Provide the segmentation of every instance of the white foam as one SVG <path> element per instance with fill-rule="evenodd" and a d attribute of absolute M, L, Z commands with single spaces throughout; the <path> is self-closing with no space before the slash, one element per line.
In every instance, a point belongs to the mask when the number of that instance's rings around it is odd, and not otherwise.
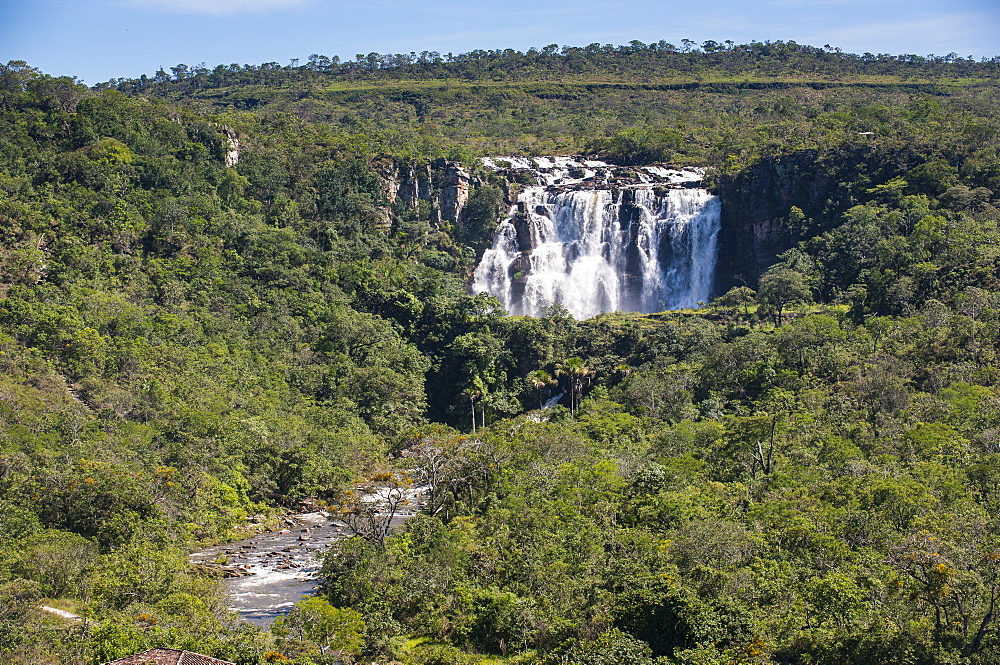
<path fill-rule="evenodd" d="M 606 311 L 652 312 L 693 307 L 708 300 L 712 284 L 720 217 L 718 200 L 703 189 L 688 186 L 703 179 L 700 169 L 673 169 L 656 165 L 639 169 L 614 166 L 590 160 L 586 166 L 571 158 L 535 158 L 536 162 L 556 165 L 552 169 L 533 171 L 540 186 L 522 188 L 508 218 L 499 222 L 492 245 L 484 254 L 474 274 L 473 290 L 497 296 L 510 314 L 537 316 L 551 303 L 562 303 L 576 319 L 586 319 Z M 531 239 L 526 247 L 524 230 Z M 617 186 L 607 186 L 613 177 Z M 631 189 L 627 198 L 621 189 Z M 559 189 L 545 186 L 558 183 Z"/>
<path fill-rule="evenodd" d="M 503 156 L 482 158 L 483 166 L 497 171 L 516 170 L 529 170 L 533 172 L 538 185 L 544 187 L 558 186 L 563 187 L 577 187 L 583 185 L 606 185 L 617 172 L 634 173 L 641 182 L 623 186 L 640 187 L 652 187 L 658 185 L 683 185 L 700 182 L 704 177 L 704 169 L 697 167 L 687 167 L 683 169 L 676 169 L 658 165 L 635 167 L 624 167 L 598 160 L 582 159 L 572 156 L 541 156 L 529 158 Z M 582 175 L 571 175 L 583 171 Z"/>

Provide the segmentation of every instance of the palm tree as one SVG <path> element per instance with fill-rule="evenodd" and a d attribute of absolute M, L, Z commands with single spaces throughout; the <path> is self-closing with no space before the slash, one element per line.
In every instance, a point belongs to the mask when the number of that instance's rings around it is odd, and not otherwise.
<path fill-rule="evenodd" d="M 478 375 L 473 378 L 472 385 L 463 390 L 462 394 L 470 400 L 470 405 L 472 413 L 472 426 L 471 433 L 476 434 L 476 416 L 475 401 L 484 397 L 487 391 L 484 383 Z M 483 427 L 485 427 L 485 410 L 483 410 Z"/>
<path fill-rule="evenodd" d="M 571 399 L 571 413 L 575 414 L 582 396 L 583 388 L 585 383 L 589 385 L 591 378 L 596 374 L 595 370 L 589 368 L 581 358 L 577 357 L 573 357 L 566 360 L 564 363 L 557 365 L 556 376 L 565 376 L 569 379 Z"/>
<path fill-rule="evenodd" d="M 472 386 L 463 390 L 462 394 L 470 400 L 470 405 L 472 414 L 471 429 L 472 434 L 476 434 L 476 423 L 475 400 L 482 396 L 482 392 Z"/>
<path fill-rule="evenodd" d="M 538 369 L 528 374 L 527 379 L 530 384 L 538 391 L 539 401 L 539 408 L 543 408 L 542 391 L 553 386 L 558 384 L 558 381 L 551 376 L 548 372 L 542 369 Z"/>

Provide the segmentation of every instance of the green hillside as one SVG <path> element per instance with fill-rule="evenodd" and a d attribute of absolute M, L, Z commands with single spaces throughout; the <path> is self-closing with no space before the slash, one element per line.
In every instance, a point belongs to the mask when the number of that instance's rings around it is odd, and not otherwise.
<path fill-rule="evenodd" d="M 646 45 L 362 57 L 347 64 L 316 56 L 303 66 L 195 66 L 88 88 L 11 61 L 0 72 L 0 661 L 95 664 L 157 646 L 188 649 L 241 663 L 333 663 L 339 647 L 362 662 L 441 663 L 576 663 L 989 664 L 999 660 L 1000 349 L 1000 62 L 844 53 L 790 43 Z M 702 166 L 725 211 L 716 300 L 700 311 L 605 315 L 578 322 L 556 305 L 539 318 L 509 317 L 492 297 L 467 293 L 468 278 L 506 206 L 506 183 L 479 165 L 478 156 L 585 153 L 622 163 Z M 239 623 L 228 610 L 217 577 L 187 565 L 187 552 L 264 529 L 308 498 L 339 506 L 357 481 L 405 477 L 431 486 L 429 508 L 390 538 L 356 537 L 324 560 L 324 589 L 269 632 Z M 473 184 L 462 215 L 447 217 L 447 177 L 461 163 Z M 410 171 L 426 177 L 426 195 L 396 200 L 387 182 Z M 578 398 L 538 416 L 539 402 L 561 391 Z M 39 609 L 42 604 L 78 612 L 86 623 L 63 620 Z"/>
<path fill-rule="evenodd" d="M 629 130 L 658 135 L 644 138 L 660 150 L 654 159 L 721 165 L 731 153 L 746 162 L 764 154 L 827 146 L 845 140 L 859 131 L 877 131 L 909 140 L 929 132 L 961 130 L 966 118 L 987 119 L 996 103 L 997 61 L 980 62 L 951 55 L 935 58 L 912 55 L 845 54 L 836 49 L 777 42 L 743 44 L 707 42 L 703 45 L 632 42 L 626 46 L 548 47 L 521 52 L 507 50 L 449 54 L 366 54 L 346 63 L 317 54 L 301 65 L 283 67 L 274 62 L 261 65 L 177 66 L 145 78 L 115 80 L 103 85 L 130 93 L 182 100 L 206 111 L 252 110 L 266 116 L 284 111 L 310 123 L 329 123 L 341 130 L 378 137 L 377 151 L 418 157 L 437 156 L 456 146 L 487 154 L 546 154 L 603 150 L 618 158 L 628 157 Z M 940 127 L 934 110 L 944 110 L 949 127 Z M 616 145 L 609 140 L 626 130 Z"/>

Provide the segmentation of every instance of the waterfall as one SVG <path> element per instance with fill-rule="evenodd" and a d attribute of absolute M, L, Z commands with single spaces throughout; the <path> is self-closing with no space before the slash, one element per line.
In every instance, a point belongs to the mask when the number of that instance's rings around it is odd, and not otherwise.
<path fill-rule="evenodd" d="M 710 299 L 720 219 L 720 201 L 703 189 L 691 186 L 702 179 L 698 171 L 678 171 L 657 166 L 628 169 L 595 161 L 564 158 L 491 158 L 483 162 L 519 183 L 532 176 L 538 184 L 522 189 L 507 218 L 500 222 L 492 243 L 474 273 L 473 290 L 498 296 L 510 314 L 537 316 L 545 306 L 560 302 L 578 320 L 613 311 L 651 312 L 694 307 Z"/>

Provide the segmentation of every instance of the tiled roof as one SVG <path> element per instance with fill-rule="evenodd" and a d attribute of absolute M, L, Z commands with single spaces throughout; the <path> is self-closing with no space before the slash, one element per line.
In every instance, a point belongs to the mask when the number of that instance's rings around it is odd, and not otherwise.
<path fill-rule="evenodd" d="M 162 648 L 157 648 L 141 653 L 111 661 L 104 665 L 235 665 L 230 662 L 187 651 Z"/>

